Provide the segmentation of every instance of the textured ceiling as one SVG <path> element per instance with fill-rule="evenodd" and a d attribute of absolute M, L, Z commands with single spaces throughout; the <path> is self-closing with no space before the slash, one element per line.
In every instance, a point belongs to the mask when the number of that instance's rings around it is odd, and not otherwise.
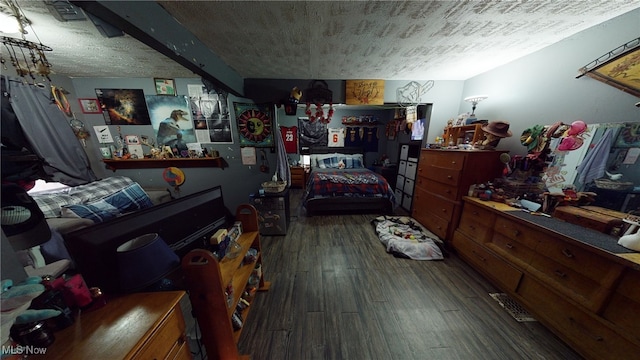
<path fill-rule="evenodd" d="M 639 7 L 638 0 L 557 0 L 489 1 L 309 1 L 159 1 L 164 8 L 243 78 L 310 79 L 463 80 L 536 51 L 583 30 Z M 17 1 L 33 24 L 25 39 L 35 41 L 34 32 L 42 43 L 54 49 L 48 55 L 55 73 L 75 77 L 194 77 L 193 73 L 129 36 L 110 38 L 103 37 L 90 21 L 57 21 L 41 1 Z"/>

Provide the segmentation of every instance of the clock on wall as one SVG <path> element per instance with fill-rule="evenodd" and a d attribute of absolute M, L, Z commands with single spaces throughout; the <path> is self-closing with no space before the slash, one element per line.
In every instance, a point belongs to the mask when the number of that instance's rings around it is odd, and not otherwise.
<path fill-rule="evenodd" d="M 238 125 L 238 131 L 240 139 L 240 145 L 244 146 L 269 147 L 273 145 L 273 126 L 271 112 L 269 105 L 234 103 L 234 108 Z"/>

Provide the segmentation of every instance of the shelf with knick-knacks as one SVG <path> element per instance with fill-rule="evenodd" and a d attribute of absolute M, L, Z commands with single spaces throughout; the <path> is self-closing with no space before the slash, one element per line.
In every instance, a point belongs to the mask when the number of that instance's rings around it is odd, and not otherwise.
<path fill-rule="evenodd" d="M 228 163 L 221 157 L 207 157 L 203 158 L 183 158 L 161 159 L 102 159 L 108 169 L 115 171 L 119 169 L 131 169 L 154 168 L 179 167 L 186 168 L 202 167 L 223 168 L 228 167 Z"/>
<path fill-rule="evenodd" d="M 477 124 L 458 126 L 447 127 L 445 130 L 444 137 L 445 145 L 454 145 L 452 146 L 463 144 L 467 141 L 469 141 L 469 144 L 473 145 L 484 139 L 484 134 L 481 123 L 477 123 Z"/>

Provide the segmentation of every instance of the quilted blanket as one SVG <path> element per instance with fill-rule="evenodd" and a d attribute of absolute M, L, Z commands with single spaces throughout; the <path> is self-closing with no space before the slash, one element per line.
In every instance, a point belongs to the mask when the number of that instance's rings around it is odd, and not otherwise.
<path fill-rule="evenodd" d="M 442 242 L 439 238 L 410 217 L 398 216 L 380 216 L 371 221 L 380 240 L 386 247 L 387 252 L 395 255 L 401 257 L 409 258 L 415 260 L 439 260 L 443 259 L 445 253 Z"/>
<path fill-rule="evenodd" d="M 358 168 L 360 169 L 316 169 L 311 173 L 309 182 L 307 185 L 304 197 L 305 204 L 310 199 L 321 197 L 346 196 L 371 196 L 388 198 L 395 204 L 395 196 L 393 191 L 384 177 L 368 169 Z"/>

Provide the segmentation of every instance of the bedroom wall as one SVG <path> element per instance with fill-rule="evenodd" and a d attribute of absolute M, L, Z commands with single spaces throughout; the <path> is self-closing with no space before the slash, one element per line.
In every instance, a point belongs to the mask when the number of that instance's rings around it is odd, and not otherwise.
<path fill-rule="evenodd" d="M 229 166 L 223 169 L 219 168 L 180 168 L 184 172 L 186 179 L 179 192 L 174 192 L 174 196 L 178 197 L 216 186 L 221 185 L 225 204 L 228 209 L 233 213 L 238 205 L 249 201 L 249 194 L 258 190 L 262 182 L 270 180 L 275 170 L 276 160 L 275 153 L 266 151 L 272 171 L 269 175 L 259 171 L 260 158 L 257 166 L 242 165 L 237 128 L 232 128 L 234 144 L 223 144 L 206 146 L 218 150 Z M 130 89 L 142 89 L 145 94 L 156 94 L 153 79 L 143 78 L 72 78 L 70 87 L 63 86 L 73 93 L 68 96 L 72 107 L 77 116 L 83 120 L 91 135 L 87 142 L 86 150 L 90 158 L 92 167 L 99 178 L 117 175 L 127 176 L 138 182 L 145 187 L 169 187 L 162 177 L 163 168 L 118 170 L 114 172 L 105 168 L 101 160 L 99 145 L 92 126 L 105 125 L 103 114 L 82 114 L 79 108 L 77 98 L 96 98 L 95 88 Z M 145 135 L 156 137 L 151 125 L 128 125 L 121 127 L 122 135 Z M 187 94 L 187 84 L 202 84 L 199 78 L 177 78 L 176 85 L 178 94 Z M 251 101 L 229 95 L 229 107 L 235 101 Z M 113 136 L 117 133 L 116 126 L 109 126 Z M 63 83 L 64 79 L 53 78 L 56 84 Z M 231 110 L 231 120 L 235 125 L 235 117 Z"/>
<path fill-rule="evenodd" d="M 580 119 L 589 124 L 608 122 L 640 121 L 640 109 L 634 106 L 640 99 L 608 85 L 585 76 L 577 79 L 578 69 L 621 45 L 640 36 L 640 8 L 582 32 L 530 55 L 467 80 L 464 84 L 463 94 L 459 99 L 459 112 L 465 110 L 470 106 L 461 99 L 476 94 L 488 94 L 489 98 L 479 103 L 476 112 L 479 118 L 494 120 L 505 120 L 510 122 L 513 136 L 500 142 L 500 148 L 508 149 L 512 154 L 526 154 L 526 148 L 520 144 L 519 138 L 524 130 L 535 124 L 550 124 L 560 121 L 567 123 Z"/>

